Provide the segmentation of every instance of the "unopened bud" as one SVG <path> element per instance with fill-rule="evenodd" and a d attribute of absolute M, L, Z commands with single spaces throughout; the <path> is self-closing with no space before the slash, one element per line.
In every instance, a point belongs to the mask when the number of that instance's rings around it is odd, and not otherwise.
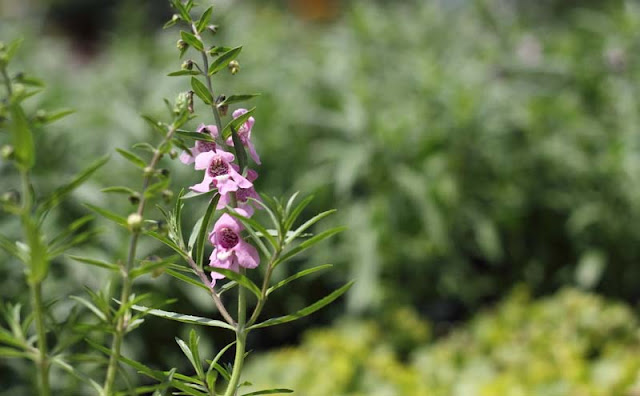
<path fill-rule="evenodd" d="M 35 115 L 35 119 L 40 122 L 46 121 L 47 113 L 45 110 L 41 109 L 38 109 Z"/>
<path fill-rule="evenodd" d="M 153 175 L 154 171 L 154 169 L 152 167 L 148 166 L 143 169 L 144 176 L 146 176 L 148 177 Z"/>
<path fill-rule="evenodd" d="M 140 194 L 136 192 L 128 196 L 128 198 L 129 202 L 134 205 L 139 203 L 140 201 Z"/>
<path fill-rule="evenodd" d="M 25 92 L 26 90 L 24 85 L 19 83 L 16 84 L 15 83 L 13 87 L 14 91 L 14 95 L 18 96 L 22 96 Z"/>
<path fill-rule="evenodd" d="M 20 193 L 17 191 L 13 190 L 3 193 L 0 197 L 0 201 L 11 204 L 16 205 L 20 204 Z"/>
<path fill-rule="evenodd" d="M 171 21 L 175 23 L 176 22 L 177 22 L 181 19 L 179 15 L 177 14 L 173 14 L 171 20 Z"/>
<path fill-rule="evenodd" d="M 188 60 L 186 60 L 182 63 L 181 68 L 183 70 L 192 70 L 193 68 L 193 64 L 194 64 L 192 60 L 190 59 Z"/>
<path fill-rule="evenodd" d="M 176 151 L 175 150 L 171 150 L 169 153 L 169 155 L 171 159 L 175 159 L 178 155 Z"/>
<path fill-rule="evenodd" d="M 232 75 L 234 75 L 240 70 L 240 66 L 238 62 L 236 60 L 232 60 L 228 65 L 228 67 Z"/>
<path fill-rule="evenodd" d="M 181 92 L 176 99 L 174 109 L 174 113 L 177 115 L 188 109 L 189 99 L 190 95 L 192 97 L 193 94 L 189 94 L 189 92 Z"/>
<path fill-rule="evenodd" d="M 216 34 L 218 30 L 218 26 L 213 24 L 207 26 L 207 30 L 213 34 Z"/>
<path fill-rule="evenodd" d="M 164 168 L 160 170 L 160 174 L 164 177 L 168 177 L 170 174 L 170 173 L 169 169 Z"/>
<path fill-rule="evenodd" d="M 136 232 L 140 230 L 142 225 L 143 219 L 141 215 L 137 213 L 133 213 L 128 216 L 127 220 L 127 224 L 130 230 Z"/>
<path fill-rule="evenodd" d="M 179 50 L 183 50 L 187 48 L 188 46 L 188 44 L 183 40 L 181 39 L 177 41 L 177 45 L 176 45 Z"/>
<path fill-rule="evenodd" d="M 191 90 L 187 92 L 187 109 L 190 114 L 193 114 L 194 112 L 194 103 L 193 99 L 194 91 Z"/>
<path fill-rule="evenodd" d="M 0 149 L 0 157 L 4 160 L 11 160 L 14 158 L 15 154 L 15 150 L 13 146 L 9 145 L 3 145 Z"/>
<path fill-rule="evenodd" d="M 162 193 L 162 197 L 165 202 L 171 202 L 172 198 L 173 198 L 174 194 L 171 190 L 163 190 Z"/>

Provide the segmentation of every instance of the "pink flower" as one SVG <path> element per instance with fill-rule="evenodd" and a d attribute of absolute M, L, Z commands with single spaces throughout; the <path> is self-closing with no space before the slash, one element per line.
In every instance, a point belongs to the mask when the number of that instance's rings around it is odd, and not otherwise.
<path fill-rule="evenodd" d="M 190 149 L 190 153 L 186 151 L 182 152 L 179 158 L 182 163 L 187 164 L 193 163 L 196 157 L 201 153 L 216 150 L 216 145 L 214 142 L 210 142 L 198 140 L 195 141 L 195 146 Z M 200 124 L 196 132 L 203 133 L 208 133 L 214 140 L 219 136 L 218 131 L 216 125 L 208 125 Z"/>
<path fill-rule="evenodd" d="M 251 140 L 251 130 L 256 120 L 252 117 L 249 117 L 245 123 L 241 125 L 237 132 L 243 145 L 249 149 L 249 153 L 252 159 L 259 165 L 261 164 L 260 159 Z M 246 109 L 236 109 L 232 114 L 233 118 L 235 119 L 248 112 Z M 233 146 L 233 141 L 230 136 L 227 140 L 227 145 Z"/>
<path fill-rule="evenodd" d="M 242 188 L 246 189 L 250 188 L 254 185 L 237 171 L 237 165 L 233 164 L 234 155 L 219 149 L 215 151 L 210 151 L 198 154 L 195 160 L 195 169 L 200 170 L 205 170 L 205 174 L 202 182 L 189 188 L 197 192 L 210 192 L 213 187 L 217 188 L 220 194 L 224 195 Z"/>
<path fill-rule="evenodd" d="M 242 210 L 246 212 L 246 217 L 251 217 L 254 212 L 254 208 L 250 203 L 249 198 L 253 198 L 259 200 L 260 198 L 253 186 L 248 188 L 240 188 L 235 192 L 236 196 L 237 207 Z M 220 198 L 216 209 L 220 210 L 225 208 L 226 206 L 230 204 L 230 194 L 228 193 L 226 194 L 222 194 Z M 256 171 L 249 169 L 247 173 L 247 179 L 251 182 L 255 181 L 259 175 Z"/>
<path fill-rule="evenodd" d="M 256 248 L 245 241 L 241 238 L 240 233 L 243 228 L 242 224 L 235 218 L 225 213 L 218 220 L 214 226 L 213 230 L 209 236 L 210 241 L 214 245 L 214 249 L 210 257 L 210 266 L 218 268 L 228 269 L 239 273 L 241 267 L 252 269 L 258 266 L 260 259 Z M 212 281 L 211 287 L 215 286 L 216 280 L 224 278 L 224 275 L 214 272 L 211 273 Z M 246 216 L 246 213 L 241 209 L 237 209 L 237 213 Z"/>

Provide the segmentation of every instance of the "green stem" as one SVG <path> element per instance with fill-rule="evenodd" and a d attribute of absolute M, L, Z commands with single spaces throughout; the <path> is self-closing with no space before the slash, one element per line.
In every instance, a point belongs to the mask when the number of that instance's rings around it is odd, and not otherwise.
<path fill-rule="evenodd" d="M 130 273 L 134 266 L 140 230 L 138 229 L 132 229 L 126 264 L 121 267 L 123 282 L 120 298 L 121 306 L 112 342 L 111 351 L 107 372 L 103 388 L 103 393 L 108 396 L 112 394 L 115 381 L 122 342 L 128 326 L 128 318 L 125 312 L 120 312 L 130 297 L 132 289 L 132 281 Z M 145 172 L 142 188 L 140 194 L 140 201 L 136 213 L 142 218 L 147 200 L 145 193 L 150 183 L 155 172 L 155 167 L 163 154 L 158 148 L 147 167 L 148 171 Z M 163 140 L 158 147 L 163 147 L 173 136 L 177 128 L 173 124 L 169 129 Z"/>
<path fill-rule="evenodd" d="M 12 91 L 11 81 L 7 71 L 6 67 L 2 67 L 2 73 L 5 84 L 5 86 L 7 90 L 8 96 L 11 97 L 13 92 Z"/>
<path fill-rule="evenodd" d="M 28 282 L 30 290 L 32 307 L 36 329 L 38 350 L 37 353 L 36 366 L 38 374 L 38 385 L 41 396 L 50 396 L 49 371 L 50 364 L 47 354 L 48 349 L 46 337 L 46 327 L 44 321 L 44 317 L 42 297 L 42 282 L 39 280 Z M 29 174 L 29 171 L 22 169 L 20 172 L 22 188 L 23 203 L 22 212 L 22 224 L 25 231 L 25 237 L 29 240 L 27 224 L 32 220 L 30 218 L 32 209 L 33 199 Z M 3 75 L 7 71 L 3 68 Z"/>
<path fill-rule="evenodd" d="M 211 78 L 208 73 L 209 66 L 209 62 L 208 57 L 206 51 L 200 51 L 202 56 L 203 62 L 203 72 L 206 81 L 207 87 L 212 96 L 213 100 L 211 106 L 212 110 L 219 133 L 222 133 L 222 123 L 220 115 L 217 106 L 215 102 L 216 97 L 213 91 L 212 87 Z M 193 23 L 191 27 L 193 33 L 196 37 L 202 41 L 202 39 L 196 27 Z"/>
<path fill-rule="evenodd" d="M 238 317 L 236 331 L 236 349 L 233 367 L 233 372 L 224 396 L 235 396 L 237 388 L 242 372 L 245 354 L 246 340 L 248 332 L 245 328 L 246 312 L 246 299 L 244 287 L 238 287 Z M 243 269 L 240 273 L 244 273 Z"/>
<path fill-rule="evenodd" d="M 48 359 L 47 352 L 46 332 L 42 307 L 42 293 L 41 282 L 37 282 L 33 284 L 30 284 L 32 305 L 37 334 L 38 356 L 36 362 L 38 374 L 38 385 L 41 396 L 47 396 L 51 394 L 49 382 L 49 371 L 50 363 Z"/>

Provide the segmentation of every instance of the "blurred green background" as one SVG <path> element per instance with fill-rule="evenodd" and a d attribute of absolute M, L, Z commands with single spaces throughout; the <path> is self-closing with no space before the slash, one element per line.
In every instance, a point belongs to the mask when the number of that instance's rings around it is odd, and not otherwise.
<path fill-rule="evenodd" d="M 301 191 L 317 195 L 306 215 L 334 207 L 340 211 L 331 221 L 349 226 L 349 230 L 292 265 L 302 267 L 333 262 L 334 273 L 298 283 L 288 294 L 273 296 L 266 313 L 275 315 L 303 307 L 350 278 L 358 282 L 340 302 L 300 322 L 259 332 L 249 341 L 256 355 L 247 378 L 262 384 L 293 387 L 302 395 L 640 395 L 640 335 L 636 319 L 640 290 L 640 91 L 640 4 L 635 1 L 522 0 L 390 1 L 343 0 L 235 1 L 215 1 L 214 21 L 221 26 L 215 39 L 225 46 L 243 45 L 240 73 L 216 82 L 218 93 L 258 93 L 254 139 L 263 160 L 257 187 L 271 196 Z M 45 193 L 99 155 L 153 136 L 139 114 L 162 115 L 162 97 L 172 98 L 189 86 L 186 80 L 165 75 L 179 68 L 175 31 L 159 29 L 172 13 L 164 1 L 69 0 L 23 1 L 0 0 L 0 35 L 6 41 L 19 36 L 26 38 L 15 68 L 47 80 L 47 91 L 30 102 L 32 109 L 70 107 L 78 112 L 38 133 L 39 151 L 36 179 Z M 127 340 L 125 353 L 159 368 L 188 367 L 172 337 L 186 333 L 186 328 L 151 318 Z M 86 212 L 83 201 L 131 211 L 126 199 L 105 195 L 99 189 L 128 180 L 137 187 L 136 171 L 114 156 L 105 169 L 64 204 L 57 221 L 61 225 Z M 63 259 L 55 264 L 46 295 L 62 300 L 55 306 L 60 315 L 73 304 L 64 298 L 105 284 L 102 273 Z M 207 298 L 164 276 L 141 280 L 137 288 L 179 299 L 174 308 L 186 313 L 214 314 Z M 108 259 L 123 255 L 126 237 L 98 219 L 92 225 L 106 231 L 77 253 Z M 0 295 L 4 301 L 27 301 L 21 267 L 0 252 Z M 0 362 L 0 394 L 23 392 L 29 369 L 14 362 Z M 198 177 L 181 163 L 168 163 L 176 190 L 194 183 Z M 0 191 L 16 187 L 16 173 L 5 163 L 0 163 Z M 5 235 L 18 237 L 19 229 L 6 214 L 0 214 L 0 228 Z M 158 244 L 147 240 L 141 254 L 162 254 Z M 227 340 L 214 333 L 205 338 L 209 349 Z M 201 106 L 197 122 L 211 122 Z M 191 222 L 202 208 L 194 207 Z"/>

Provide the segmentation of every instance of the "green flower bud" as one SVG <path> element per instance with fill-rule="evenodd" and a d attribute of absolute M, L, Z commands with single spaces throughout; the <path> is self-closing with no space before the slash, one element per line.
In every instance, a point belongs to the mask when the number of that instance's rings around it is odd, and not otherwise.
<path fill-rule="evenodd" d="M 240 66 L 238 62 L 236 60 L 232 60 L 228 65 L 228 69 L 229 69 L 232 75 L 234 75 L 240 70 Z"/>
<path fill-rule="evenodd" d="M 127 220 L 127 224 L 130 230 L 134 232 L 136 232 L 140 231 L 143 221 L 143 220 L 142 216 L 137 213 L 133 213 L 128 216 Z"/>
<path fill-rule="evenodd" d="M 163 190 L 162 193 L 162 198 L 164 201 L 168 203 L 171 202 L 172 198 L 173 198 L 174 194 L 171 190 Z"/>
<path fill-rule="evenodd" d="M 207 30 L 213 34 L 216 34 L 218 30 L 218 26 L 212 24 L 207 26 Z"/>
<path fill-rule="evenodd" d="M 188 60 L 186 60 L 182 63 L 181 68 L 183 70 L 192 70 L 193 68 L 194 62 L 190 59 Z"/>
<path fill-rule="evenodd" d="M 140 194 L 136 192 L 128 196 L 128 198 L 129 202 L 134 205 L 139 203 L 140 201 Z"/>
<path fill-rule="evenodd" d="M 183 50 L 187 48 L 188 46 L 188 44 L 183 40 L 181 39 L 177 41 L 177 45 L 176 45 L 179 50 Z"/>
<path fill-rule="evenodd" d="M 13 146 L 7 145 L 3 145 L 0 149 L 0 157 L 4 160 L 12 160 L 15 156 L 15 150 Z"/>

